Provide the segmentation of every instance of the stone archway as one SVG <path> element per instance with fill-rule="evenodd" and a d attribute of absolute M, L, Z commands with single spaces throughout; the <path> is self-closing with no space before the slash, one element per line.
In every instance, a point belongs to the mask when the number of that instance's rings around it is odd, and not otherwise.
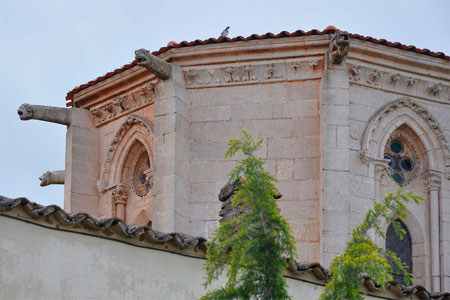
<path fill-rule="evenodd" d="M 135 116 L 130 116 L 122 124 L 112 140 L 109 146 L 103 163 L 101 177 L 97 184 L 100 195 L 101 201 L 106 203 L 107 210 L 111 216 L 120 218 L 127 222 L 134 221 L 137 219 L 137 215 L 143 210 L 145 210 L 144 216 L 151 216 L 152 198 L 152 194 L 151 190 L 153 183 L 153 133 L 151 129 L 150 122 L 141 117 Z M 151 219 L 145 220 L 141 216 L 140 220 L 147 224 Z"/>
<path fill-rule="evenodd" d="M 441 176 L 445 174 L 446 178 L 450 179 L 450 152 L 449 145 L 438 122 L 426 108 L 409 98 L 404 98 L 388 103 L 374 114 L 368 124 L 363 135 L 359 156 L 362 162 L 368 164 L 371 175 L 375 180 L 376 199 L 380 198 L 380 182 L 383 174 L 387 173 L 388 161 L 384 159 L 386 144 L 393 134 L 403 127 L 411 130 L 417 138 L 417 142 L 424 148 L 423 157 L 424 167 L 420 179 L 425 187 L 428 194 L 428 203 L 429 213 L 426 232 L 428 237 L 426 247 L 430 257 L 427 269 L 423 272 L 430 274 L 426 283 L 434 291 L 440 291 L 440 278 L 442 273 L 440 269 L 440 207 Z"/>

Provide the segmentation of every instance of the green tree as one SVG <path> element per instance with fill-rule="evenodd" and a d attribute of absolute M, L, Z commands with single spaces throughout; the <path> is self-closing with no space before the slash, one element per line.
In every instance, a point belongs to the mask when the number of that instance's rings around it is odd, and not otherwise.
<path fill-rule="evenodd" d="M 403 273 L 406 285 L 413 282 L 412 274 L 408 273 L 408 268 L 406 264 L 402 263 L 395 253 L 377 246 L 368 235 L 369 230 L 374 230 L 376 234 L 386 239 L 385 233 L 382 229 L 380 224 L 383 219 L 389 224 L 392 222 L 395 232 L 401 240 L 406 233 L 397 220 L 397 218 L 407 219 L 407 213 L 406 204 L 412 200 L 418 204 L 425 199 L 416 195 L 411 191 L 404 193 L 400 190 L 395 194 L 390 193 L 379 203 L 375 203 L 374 208 L 367 213 L 364 222 L 353 230 L 351 239 L 347 244 L 345 252 L 341 255 L 335 257 L 331 263 L 330 270 L 331 279 L 321 296 L 319 300 L 357 300 L 364 299 L 360 293 L 363 283 L 364 277 L 369 277 L 384 290 L 386 282 L 392 281 L 393 266 L 396 266 L 397 274 Z"/>
<path fill-rule="evenodd" d="M 288 222 L 281 216 L 274 197 L 277 193 L 274 185 L 276 181 L 274 177 L 264 170 L 265 161 L 255 156 L 255 151 L 261 147 L 262 139 L 256 142 L 247 132 L 243 131 L 244 139 L 230 139 L 226 157 L 232 157 L 240 150 L 245 156 L 233 170 L 229 178 L 230 182 L 241 180 L 232 201 L 234 207 L 240 206 L 242 213 L 223 222 L 213 235 L 207 251 L 207 260 L 205 264 L 207 275 L 205 286 L 206 288 L 226 270 L 227 281 L 224 287 L 208 292 L 201 300 L 212 299 L 253 299 L 276 300 L 291 299 L 288 295 L 286 282 L 283 275 L 288 264 L 288 259 L 293 260 L 296 251 L 294 239 L 290 232 Z"/>

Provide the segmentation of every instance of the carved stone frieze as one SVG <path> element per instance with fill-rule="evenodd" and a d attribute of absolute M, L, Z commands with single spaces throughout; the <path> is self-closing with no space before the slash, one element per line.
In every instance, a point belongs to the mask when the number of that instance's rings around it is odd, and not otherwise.
<path fill-rule="evenodd" d="M 359 81 L 360 79 L 360 67 L 356 65 L 350 64 L 349 67 L 348 71 L 350 79 L 351 80 L 355 81 Z"/>
<path fill-rule="evenodd" d="M 429 94 L 435 97 L 439 97 L 439 96 L 442 91 L 442 85 L 439 83 L 434 83 L 427 87 Z"/>
<path fill-rule="evenodd" d="M 266 71 L 265 78 L 267 79 L 271 79 L 282 78 L 283 76 L 278 70 L 278 69 L 275 63 L 266 65 Z"/>
<path fill-rule="evenodd" d="M 407 88 L 411 88 L 415 86 L 417 82 L 417 79 L 411 78 L 413 77 L 409 77 L 406 79 L 407 87 Z"/>
<path fill-rule="evenodd" d="M 233 65 L 218 67 L 191 69 L 187 69 L 183 71 L 187 88 L 193 88 L 219 86 L 236 85 L 241 85 L 264 82 L 273 82 L 285 80 L 297 80 L 313 78 L 318 78 L 324 66 L 323 59 L 314 57 L 312 58 L 304 58 L 296 60 L 290 60 L 283 62 L 276 62 L 268 64 L 255 64 Z"/>
<path fill-rule="evenodd" d="M 428 169 L 430 170 L 425 171 L 423 175 L 424 182 L 425 186 L 428 191 L 439 191 L 441 186 L 441 176 L 440 172 L 434 170 Z"/>
<path fill-rule="evenodd" d="M 358 84 L 395 92 L 402 94 L 414 96 L 430 100 L 446 103 L 450 103 L 450 85 L 445 85 L 439 82 L 432 82 L 399 73 L 395 73 L 376 69 L 360 65 L 348 64 L 347 69 L 348 75 L 351 82 Z"/>
<path fill-rule="evenodd" d="M 102 105 L 90 108 L 91 115 L 94 116 L 94 122 L 95 126 L 99 126 L 104 124 L 115 119 L 116 118 L 129 113 L 144 106 L 148 105 L 154 102 L 154 93 L 155 85 L 152 83 L 147 83 L 147 84 L 135 90 L 129 92 L 121 96 L 114 98 L 102 103 Z"/>
<path fill-rule="evenodd" d="M 378 86 L 380 83 L 380 81 L 379 81 L 382 75 L 381 71 L 373 70 L 367 75 L 366 81 L 368 84 Z"/>
<path fill-rule="evenodd" d="M 401 76 L 398 72 L 397 74 L 392 74 L 390 77 L 390 83 L 395 86 L 397 82 L 401 79 Z"/>

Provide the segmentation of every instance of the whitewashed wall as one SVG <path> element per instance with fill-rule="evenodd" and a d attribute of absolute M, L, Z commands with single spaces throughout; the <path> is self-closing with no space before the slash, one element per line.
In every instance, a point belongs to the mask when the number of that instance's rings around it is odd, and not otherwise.
<path fill-rule="evenodd" d="M 166 300 L 175 299 L 185 300 L 197 299 L 206 292 L 202 285 L 204 274 L 203 268 L 204 259 L 192 257 L 166 251 L 144 248 L 92 235 L 86 230 L 83 235 L 78 228 L 78 233 L 63 231 L 27 223 L 23 221 L 0 215 L 0 299 L 162 299 Z M 323 287 L 319 284 L 302 281 L 298 279 L 287 279 L 293 299 L 318 299 Z M 383 293 L 383 299 L 395 299 L 387 293 Z M 374 296 L 366 299 L 380 299 Z"/>

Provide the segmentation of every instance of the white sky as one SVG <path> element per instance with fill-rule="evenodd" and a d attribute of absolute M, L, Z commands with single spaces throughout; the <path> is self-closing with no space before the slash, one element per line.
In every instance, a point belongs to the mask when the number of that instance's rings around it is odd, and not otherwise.
<path fill-rule="evenodd" d="M 333 25 L 343 30 L 373 37 L 443 52 L 450 56 L 450 0 L 405 0 L 347 1 L 343 0 L 287 1 L 252 1 L 248 0 L 204 1 L 99 1 L 82 1 L 42 0 L 36 1 L 0 0 L 0 190 L 0 194 L 12 198 L 23 196 L 42 204 L 57 204 L 63 207 L 63 185 L 40 187 L 38 178 L 44 171 L 64 169 L 65 141 L 65 126 L 37 121 L 20 121 L 16 112 L 21 103 L 64 106 L 66 93 L 77 86 L 133 61 L 135 49 L 144 48 L 154 51 L 172 41 L 187 41 L 217 37 L 226 26 L 230 26 L 230 37 L 271 32 L 323 29 L 328 25 Z"/>

